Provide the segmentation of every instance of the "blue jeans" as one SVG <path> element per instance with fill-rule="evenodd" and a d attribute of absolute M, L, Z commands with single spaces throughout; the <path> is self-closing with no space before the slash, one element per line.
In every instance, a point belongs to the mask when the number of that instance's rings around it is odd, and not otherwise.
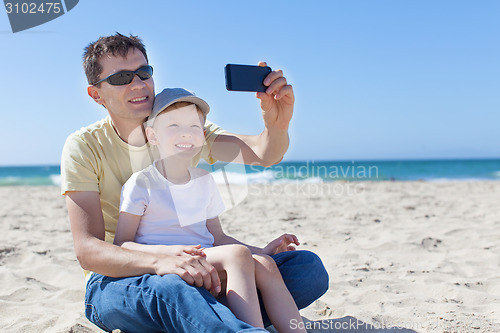
<path fill-rule="evenodd" d="M 94 273 L 87 283 L 86 296 L 86 316 L 90 321 L 104 330 L 110 332 L 116 328 L 126 332 L 263 332 L 267 331 L 253 327 L 237 319 L 228 308 L 216 300 L 206 289 L 190 286 L 177 275 L 171 274 L 161 276 L 148 274 L 141 276 L 122 278 L 113 278 Z M 273 256 L 279 268 L 285 282 L 299 309 L 306 307 L 325 293 L 328 288 L 328 275 L 319 257 L 310 251 L 290 251 L 277 254 Z M 265 326 L 271 324 L 262 306 Z"/>

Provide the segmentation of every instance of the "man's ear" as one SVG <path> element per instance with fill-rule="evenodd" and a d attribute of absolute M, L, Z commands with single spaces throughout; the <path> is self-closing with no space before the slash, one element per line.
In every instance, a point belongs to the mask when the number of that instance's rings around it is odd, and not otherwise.
<path fill-rule="evenodd" d="M 149 127 L 146 127 L 145 131 L 146 135 L 147 138 L 149 143 L 153 145 L 158 145 L 158 140 L 155 132 L 153 128 Z"/>
<path fill-rule="evenodd" d="M 101 97 L 96 87 L 92 85 L 89 85 L 87 89 L 88 94 L 97 104 L 104 105 L 104 101 Z"/>

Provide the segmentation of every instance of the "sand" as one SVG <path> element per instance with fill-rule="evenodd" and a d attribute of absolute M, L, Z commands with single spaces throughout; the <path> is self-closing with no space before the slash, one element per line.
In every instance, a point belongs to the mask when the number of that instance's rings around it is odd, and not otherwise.
<path fill-rule="evenodd" d="M 298 248 L 312 250 L 321 257 L 330 275 L 330 287 L 326 294 L 301 312 L 309 332 L 500 332 L 500 182 L 374 182 L 314 184 L 251 185 L 245 199 L 221 217 L 226 232 L 245 242 L 259 246 L 285 232 L 295 233 L 303 244 Z M 0 192 L 0 332 L 102 332 L 85 319 L 83 310 L 84 276 L 75 258 L 65 203 L 57 187 L 1 187 Z"/>

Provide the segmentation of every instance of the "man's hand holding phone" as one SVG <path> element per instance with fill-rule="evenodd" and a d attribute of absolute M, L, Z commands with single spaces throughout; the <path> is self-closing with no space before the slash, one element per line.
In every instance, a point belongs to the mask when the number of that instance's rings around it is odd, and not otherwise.
<path fill-rule="evenodd" d="M 263 83 L 267 88 L 265 92 L 257 92 L 255 96 L 261 100 L 260 104 L 265 125 L 267 129 L 275 128 L 280 130 L 287 131 L 292 117 L 295 99 L 292 86 L 288 84 L 286 79 L 283 75 L 282 70 L 277 70 L 269 73 Z M 259 62 L 258 65 L 264 67 L 268 65 L 264 62 Z"/>
<path fill-rule="evenodd" d="M 261 100 L 261 107 L 266 128 L 269 130 L 278 129 L 286 132 L 293 113 L 294 100 L 294 95 L 292 86 L 287 84 L 287 81 L 281 70 L 274 71 L 264 62 L 259 62 L 258 66 L 240 65 L 229 64 L 225 66 L 226 88 L 231 91 L 252 91 L 257 92 L 256 97 Z"/>

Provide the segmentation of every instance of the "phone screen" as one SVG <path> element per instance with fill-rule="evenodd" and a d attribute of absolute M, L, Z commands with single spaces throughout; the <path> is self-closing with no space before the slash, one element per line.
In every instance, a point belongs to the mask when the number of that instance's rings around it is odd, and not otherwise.
<path fill-rule="evenodd" d="M 229 64 L 225 66 L 226 86 L 227 90 L 232 91 L 244 91 L 261 92 L 265 92 L 267 88 L 263 83 L 263 82 L 267 75 L 271 72 L 271 68 L 267 67 L 247 65 L 241 65 Z"/>

